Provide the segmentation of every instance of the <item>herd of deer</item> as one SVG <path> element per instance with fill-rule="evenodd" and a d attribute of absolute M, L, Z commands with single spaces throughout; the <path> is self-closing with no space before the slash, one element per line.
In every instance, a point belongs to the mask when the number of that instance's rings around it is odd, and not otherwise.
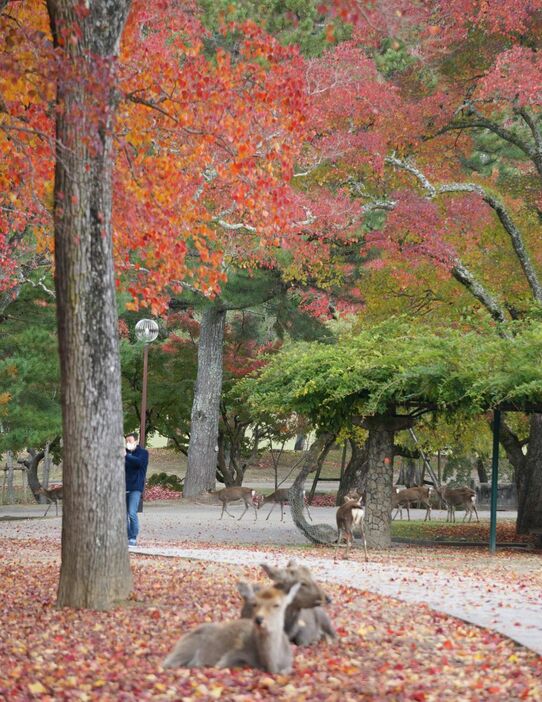
<path fill-rule="evenodd" d="M 245 665 L 272 673 L 288 674 L 292 669 L 293 657 L 291 642 L 301 647 L 317 644 L 321 639 L 332 640 L 336 637 L 334 628 L 323 605 L 331 601 L 305 566 L 290 561 L 285 568 L 276 568 L 262 563 L 263 568 L 273 583 L 268 587 L 242 582 L 237 583 L 237 589 L 243 600 L 239 619 L 222 623 L 206 623 L 182 636 L 163 663 L 164 668 L 184 667 L 189 668 L 207 667 L 228 668 Z"/>

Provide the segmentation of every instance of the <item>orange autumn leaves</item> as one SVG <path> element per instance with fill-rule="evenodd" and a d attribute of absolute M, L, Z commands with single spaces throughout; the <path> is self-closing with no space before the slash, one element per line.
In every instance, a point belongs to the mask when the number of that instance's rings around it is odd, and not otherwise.
<path fill-rule="evenodd" d="M 279 239 L 301 213 L 287 184 L 303 139 L 305 115 L 302 63 L 295 49 L 285 49 L 253 24 L 224 28 L 221 37 L 211 36 L 198 21 L 190 4 L 170 0 L 157 3 L 134 2 L 124 34 L 119 63 L 119 101 L 115 134 L 114 213 L 115 247 L 118 271 L 132 293 L 136 306 L 145 301 L 155 312 L 163 307 L 169 294 L 186 282 L 210 295 L 217 291 L 232 262 L 245 265 L 271 264 Z M 10 39 L 0 78 L 0 93 L 6 109 L 0 109 L 0 149 L 3 155 L 0 179 L 8 199 L 3 203 L 2 240 L 7 241 L 9 233 L 38 225 L 49 235 L 54 155 L 54 87 L 59 68 L 47 28 L 47 16 L 42 2 L 10 3 L 0 20 Z"/>

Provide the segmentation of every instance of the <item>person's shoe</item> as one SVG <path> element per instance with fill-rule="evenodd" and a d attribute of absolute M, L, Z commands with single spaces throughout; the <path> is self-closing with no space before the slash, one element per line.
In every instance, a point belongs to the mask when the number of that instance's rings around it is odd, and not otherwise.
<path fill-rule="evenodd" d="M 131 546 L 136 546 L 136 540 L 134 539 L 129 539 L 128 541 L 128 545 Z"/>

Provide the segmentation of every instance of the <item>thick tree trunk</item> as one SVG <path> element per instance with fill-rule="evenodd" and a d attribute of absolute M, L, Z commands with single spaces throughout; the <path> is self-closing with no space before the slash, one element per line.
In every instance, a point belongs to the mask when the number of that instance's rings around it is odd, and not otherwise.
<path fill-rule="evenodd" d="M 127 545 L 124 470 L 123 430 L 118 345 L 118 326 L 113 265 L 111 216 L 112 202 L 112 123 L 115 110 L 115 59 L 130 4 L 129 0 L 95 0 L 84 7 L 76 0 L 47 0 L 52 32 L 63 61 L 60 69 L 57 89 L 56 160 L 54 193 L 55 279 L 62 392 L 64 487 L 64 502 L 62 532 L 62 559 L 57 605 L 106 610 L 116 601 L 128 597 L 132 587 Z"/>
<path fill-rule="evenodd" d="M 366 481 L 369 464 L 368 463 L 368 454 L 367 445 L 360 446 L 354 440 L 350 440 L 351 448 L 351 456 L 345 470 L 338 490 L 336 504 L 341 505 L 344 497 L 349 491 L 356 490 L 363 493 L 366 489 Z"/>
<path fill-rule="evenodd" d="M 294 523 L 307 539 L 313 543 L 328 544 L 336 542 L 337 538 L 336 530 L 325 524 L 314 525 L 307 522 L 303 514 L 304 502 L 303 490 L 306 478 L 311 473 L 316 471 L 322 464 L 335 440 L 335 434 L 327 433 L 319 436 L 311 446 L 303 460 L 302 466 L 289 492 L 289 502 Z"/>
<path fill-rule="evenodd" d="M 517 485 L 518 489 L 518 512 L 516 529 L 518 534 L 528 534 L 531 529 L 542 529 L 542 414 L 533 414 L 530 418 L 530 433 L 527 453 L 518 477 Z"/>
<path fill-rule="evenodd" d="M 518 438 L 503 421 L 501 425 L 501 443 L 505 450 L 507 457 L 514 469 L 518 498 L 518 512 L 516 526 L 517 534 L 528 534 L 531 529 L 542 528 L 542 414 L 531 414 L 530 419 L 530 425 L 529 438 L 526 455 L 522 449 L 522 443 Z"/>
<path fill-rule="evenodd" d="M 217 448 L 221 391 L 223 371 L 223 348 L 226 311 L 211 305 L 204 312 L 201 325 L 198 352 L 198 369 L 191 418 L 190 439 L 188 453 L 188 466 L 184 484 L 183 496 L 192 497 L 215 487 L 217 463 Z"/>
<path fill-rule="evenodd" d="M 31 447 L 28 451 L 29 457 L 18 462 L 26 467 L 26 472 L 28 485 L 37 503 L 44 502 L 46 498 L 42 498 L 38 492 L 41 487 L 38 475 L 38 470 L 39 464 L 44 457 L 45 453 L 43 450 L 38 452 Z"/>
<path fill-rule="evenodd" d="M 367 495 L 367 500 L 365 520 L 367 544 L 369 548 L 391 548 L 391 514 L 392 502 L 394 441 L 395 433 L 412 425 L 414 420 L 408 417 L 375 416 L 366 418 L 363 422 L 363 426 L 369 430 L 369 436 L 367 440 L 368 460 L 369 466 L 366 485 Z"/>

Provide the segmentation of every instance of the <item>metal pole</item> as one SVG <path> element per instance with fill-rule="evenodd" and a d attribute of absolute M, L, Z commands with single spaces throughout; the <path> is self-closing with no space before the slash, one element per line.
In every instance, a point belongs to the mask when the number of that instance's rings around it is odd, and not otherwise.
<path fill-rule="evenodd" d="M 148 358 L 148 344 L 145 342 L 143 356 L 143 369 L 142 392 L 141 403 L 140 426 L 140 439 L 139 443 L 142 448 L 145 448 L 146 430 L 146 416 L 147 394 L 147 380 Z"/>
<path fill-rule="evenodd" d="M 489 549 L 491 553 L 495 553 L 496 549 L 496 515 L 497 505 L 498 483 L 499 451 L 499 442 L 501 418 L 501 414 L 500 410 L 496 409 L 493 416 L 493 442 L 492 465 L 491 490 L 490 511 L 490 530 Z"/>

